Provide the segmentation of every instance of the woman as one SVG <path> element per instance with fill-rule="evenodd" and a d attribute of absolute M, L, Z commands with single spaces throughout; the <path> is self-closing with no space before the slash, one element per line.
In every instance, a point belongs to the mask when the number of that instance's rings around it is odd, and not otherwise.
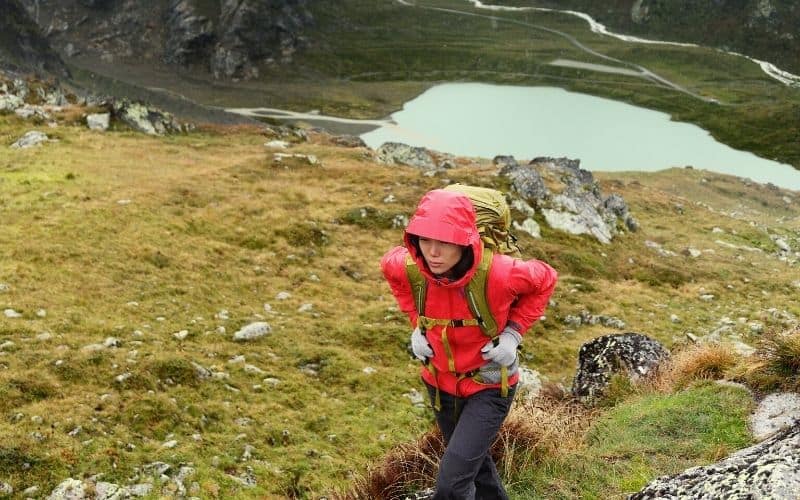
<path fill-rule="evenodd" d="M 486 337 L 478 326 L 460 326 L 463 322 L 433 325 L 419 317 L 406 267 L 409 254 L 427 282 L 423 317 L 455 320 L 472 319 L 464 288 L 475 274 L 484 252 L 472 203 L 466 195 L 452 191 L 432 190 L 422 198 L 404 234 L 404 246 L 395 248 L 386 253 L 381 262 L 382 270 L 402 311 L 408 314 L 412 324 L 411 345 L 415 356 L 427 365 L 420 371 L 432 401 L 436 420 L 447 446 L 440 464 L 434 499 L 508 499 L 488 450 L 509 410 L 519 376 L 516 352 L 525 332 L 543 313 L 557 281 L 557 274 L 549 265 L 537 260 L 525 261 L 498 254 L 492 256 L 486 290 L 486 299 L 501 332 L 494 342 Z M 501 371 L 506 374 L 509 389 L 505 392 L 499 375 Z"/>

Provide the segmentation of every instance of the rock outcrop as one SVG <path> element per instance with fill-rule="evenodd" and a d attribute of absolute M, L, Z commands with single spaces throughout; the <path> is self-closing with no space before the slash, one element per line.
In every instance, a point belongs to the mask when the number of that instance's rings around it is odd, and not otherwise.
<path fill-rule="evenodd" d="M 67 57 L 81 55 L 110 63 L 128 61 L 136 64 L 162 61 L 174 66 L 191 67 L 210 72 L 218 78 L 245 79 L 258 76 L 260 66 L 290 62 L 294 53 L 308 43 L 303 34 L 313 18 L 306 6 L 307 0 L 158 0 L 153 2 L 88 0 L 22 0 L 34 28 L 38 25 L 56 49 Z"/>
<path fill-rule="evenodd" d="M 526 165 L 520 165 L 511 157 L 497 157 L 494 162 L 502 165 L 500 175 L 510 178 L 513 191 L 525 201 L 542 212 L 545 220 L 550 227 L 578 235 L 585 234 L 590 235 L 603 243 L 610 243 L 614 236 L 621 231 L 634 231 L 638 229 L 638 222 L 630 213 L 625 201 L 617 193 L 604 197 L 591 172 L 580 168 L 580 161 L 564 158 L 536 158 Z"/>
<path fill-rule="evenodd" d="M 800 498 L 800 426 L 795 425 L 754 446 L 739 451 L 719 462 L 711 465 L 691 468 L 678 475 L 657 478 L 640 491 L 628 497 L 629 500 L 670 499 L 764 499 L 787 500 Z"/>
<path fill-rule="evenodd" d="M 592 404 L 602 397 L 613 375 L 617 373 L 623 374 L 634 380 L 640 379 L 653 373 L 660 363 L 669 356 L 669 352 L 659 342 L 644 335 L 635 333 L 626 333 L 598 337 L 586 343 L 580 348 L 577 371 L 571 389 L 572 394 L 584 403 Z"/>
<path fill-rule="evenodd" d="M 16 0 L 0 0 L 0 46 L 0 68 L 25 72 L 34 72 L 41 76 L 50 75 L 61 78 L 69 76 L 69 72 L 60 56 L 54 51 L 40 29 L 20 2 Z"/>

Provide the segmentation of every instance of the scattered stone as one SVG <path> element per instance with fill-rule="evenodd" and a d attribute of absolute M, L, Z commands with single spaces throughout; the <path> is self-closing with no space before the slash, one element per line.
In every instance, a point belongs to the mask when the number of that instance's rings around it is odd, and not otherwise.
<path fill-rule="evenodd" d="M 371 367 L 368 366 L 368 367 L 363 368 L 362 372 L 368 375 L 370 375 L 376 373 L 377 371 L 375 368 Z"/>
<path fill-rule="evenodd" d="M 0 283 L 0 293 L 4 293 L 9 292 L 11 287 L 7 284 L 3 283 Z"/>
<path fill-rule="evenodd" d="M 284 291 L 277 293 L 276 298 L 278 300 L 286 300 L 291 297 L 291 294 L 288 292 Z"/>
<path fill-rule="evenodd" d="M 296 158 L 311 166 L 316 166 L 320 164 L 320 163 L 316 156 L 296 153 L 295 154 L 281 153 L 273 153 L 273 160 L 276 162 L 283 162 L 283 160 Z"/>
<path fill-rule="evenodd" d="M 87 115 L 86 120 L 87 125 L 90 130 L 103 131 L 108 131 L 110 124 L 110 113 L 100 113 L 96 114 L 91 114 Z"/>
<path fill-rule="evenodd" d="M 4 312 L 5 317 L 10 319 L 21 318 L 22 314 L 18 312 L 13 309 L 5 309 Z"/>
<path fill-rule="evenodd" d="M 236 341 L 243 341 L 256 339 L 268 335 L 271 331 L 271 326 L 265 322 L 254 322 L 242 328 L 234 333 L 233 339 Z"/>
<path fill-rule="evenodd" d="M 38 146 L 45 142 L 50 141 L 49 137 L 45 134 L 41 132 L 37 131 L 30 131 L 26 133 L 12 145 L 11 144 L 11 148 L 18 149 L 23 149 Z"/>
<path fill-rule="evenodd" d="M 176 447 L 179 441 L 175 440 L 169 440 L 171 441 L 164 442 L 161 446 L 162 449 L 171 449 Z"/>
<path fill-rule="evenodd" d="M 274 388 L 281 384 L 281 381 L 278 379 L 273 377 L 269 377 L 262 380 L 263 383 L 270 386 Z"/>
<path fill-rule="evenodd" d="M 181 330 L 181 331 L 174 333 L 172 336 L 178 340 L 185 340 L 188 336 L 190 331 L 186 330 Z"/>
<path fill-rule="evenodd" d="M 285 149 L 289 146 L 289 142 L 281 140 L 273 140 L 264 144 L 265 147 L 276 149 Z"/>
<path fill-rule="evenodd" d="M 678 323 L 681 321 L 679 317 L 675 314 L 671 314 L 670 317 L 670 321 L 673 323 Z"/>
<path fill-rule="evenodd" d="M 311 303 L 303 303 L 297 310 L 298 312 L 302 313 L 311 312 L 315 306 Z"/>
<path fill-rule="evenodd" d="M 39 492 L 39 487 L 34 485 L 28 488 L 23 491 L 23 496 L 26 497 L 32 497 L 36 496 Z"/>
<path fill-rule="evenodd" d="M 10 484 L 3 482 L 0 481 L 0 496 L 10 496 L 14 493 L 14 489 L 13 488 Z"/>
<path fill-rule="evenodd" d="M 404 397 L 407 397 L 411 402 L 413 406 L 418 407 L 426 407 L 426 398 L 421 392 L 414 388 L 412 388 L 410 392 L 404 394 Z"/>
<path fill-rule="evenodd" d="M 702 294 L 699 296 L 700 300 L 706 301 L 710 301 L 714 300 L 715 296 L 712 294 Z"/>

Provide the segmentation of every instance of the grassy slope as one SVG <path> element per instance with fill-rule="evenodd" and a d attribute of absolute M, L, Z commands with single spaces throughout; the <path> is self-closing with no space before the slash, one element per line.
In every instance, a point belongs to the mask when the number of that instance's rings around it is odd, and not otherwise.
<path fill-rule="evenodd" d="M 378 165 L 361 151 L 330 147 L 321 137 L 293 148 L 320 157 L 323 167 L 275 164 L 263 145 L 269 138 L 252 128 L 197 132 L 181 137 L 152 138 L 120 130 L 101 135 L 67 124 L 46 131 L 60 141 L 26 151 L 6 148 L 32 125 L 10 115 L 0 115 L 0 219 L 0 281 L 11 289 L 0 293 L 0 309 L 12 308 L 24 315 L 19 319 L 0 318 L 0 344 L 9 341 L 0 357 L 0 470 L 17 491 L 37 483 L 44 491 L 65 477 L 103 472 L 105 480 L 123 482 L 140 466 L 158 459 L 174 465 L 189 461 L 198 469 L 199 496 L 315 495 L 341 487 L 392 446 L 409 440 L 431 425 L 426 411 L 413 408 L 403 394 L 418 386 L 416 368 L 405 352 L 408 329 L 380 276 L 377 263 L 382 253 L 400 240 L 400 230 L 387 227 L 386 220 L 396 214 L 409 214 L 423 192 L 446 181 L 408 168 Z M 583 309 L 624 319 L 629 330 L 643 332 L 672 346 L 685 332 L 708 333 L 726 315 L 747 341 L 749 328 L 738 317 L 781 329 L 782 318 L 769 308 L 800 314 L 793 282 L 800 280 L 800 270 L 770 255 L 777 249 L 762 226 L 796 244 L 800 233 L 796 196 L 759 186 L 747 186 L 735 178 L 689 170 L 673 170 L 652 174 L 604 174 L 599 176 L 604 193 L 620 192 L 642 224 L 642 231 L 620 237 L 610 246 L 544 228 L 544 240 L 521 239 L 526 254 L 546 259 L 562 273 L 548 318 L 531 330 L 525 362 L 552 381 L 569 385 L 579 345 L 610 330 L 601 326 L 566 328 L 559 320 Z M 540 486 L 565 489 L 564 498 L 595 490 L 611 495 L 630 489 L 631 479 L 587 485 L 569 479 L 582 462 L 574 456 L 549 476 L 514 486 L 522 497 Z M 446 178 L 484 185 L 498 182 L 487 160 L 463 160 Z M 659 454 L 636 481 L 709 459 L 709 451 L 698 451 L 685 461 Z M 269 321 L 274 332 L 267 338 L 243 345 L 231 341 L 232 332 L 257 319 Z M 678 253 L 688 245 L 706 251 L 701 257 L 661 257 L 644 245 L 648 239 Z M 246 490 L 228 477 L 253 466 L 259 486 Z M 198 380 L 191 362 L 229 374 L 227 379 Z M 84 348 L 114 336 L 122 346 L 97 352 Z M 714 240 L 762 248 L 763 254 L 728 249 Z M 636 450 L 620 454 L 623 468 L 645 458 Z M 264 373 L 253 373 L 231 359 L 241 355 Z M 378 209 L 378 216 L 353 217 L 363 206 Z M 262 382 L 266 376 L 282 379 L 277 389 Z M 241 460 L 247 444 L 254 447 L 252 460 Z M 318 376 L 308 376 L 301 368 L 316 365 Z M 170 438 L 179 441 L 174 449 L 160 448 Z M 714 293 L 713 302 L 700 301 L 700 293 Z M 282 290 L 292 294 L 285 302 L 275 298 Z M 314 305 L 310 312 L 297 311 L 306 302 Z M 52 339 L 37 339 L 40 332 L 51 332 Z M 188 329 L 185 341 L 172 335 Z M 397 203 L 381 202 L 390 193 Z M 741 444 L 737 436 L 725 446 Z M 67 434 L 80 425 L 77 437 Z"/>

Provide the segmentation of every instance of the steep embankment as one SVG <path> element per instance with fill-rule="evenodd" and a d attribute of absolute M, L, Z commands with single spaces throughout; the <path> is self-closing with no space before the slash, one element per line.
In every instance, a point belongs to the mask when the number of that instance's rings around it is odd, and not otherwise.
<path fill-rule="evenodd" d="M 427 175 L 415 168 L 380 163 L 371 151 L 322 134 L 254 127 L 197 130 L 184 135 L 150 138 L 115 124 L 104 134 L 84 127 L 84 108 L 64 108 L 28 118 L 0 112 L 0 217 L 4 222 L 0 243 L 0 467 L 9 473 L 2 479 L 17 492 L 33 487 L 45 494 L 64 479 L 102 476 L 102 481 L 170 495 L 183 492 L 202 497 L 318 496 L 349 485 L 372 461 L 430 428 L 430 414 L 418 401 L 418 366 L 405 352 L 409 328 L 380 275 L 377 263 L 383 252 L 400 241 L 402 223 L 425 191 L 455 181 L 509 188 L 490 159 L 444 158 L 449 168 Z M 598 190 L 623 196 L 640 225 L 639 231 L 619 234 L 608 244 L 551 228 L 540 211 L 533 217 L 541 227 L 541 240 L 519 232 L 524 255 L 546 259 L 562 277 L 546 319 L 529 332 L 523 363 L 550 382 L 570 385 L 579 346 L 588 339 L 611 332 L 639 331 L 675 348 L 688 335 L 754 344 L 766 333 L 788 330 L 797 324 L 800 234 L 798 194 L 697 170 L 676 169 L 652 174 L 598 174 Z M 515 470 L 514 494 L 617 497 L 642 487 L 650 478 L 714 460 L 748 442 L 745 419 L 750 399 L 746 392 L 711 384 L 668 395 L 633 395 L 617 388 L 615 405 L 584 439 L 582 433 L 564 455 Z M 52 140 L 34 148 L 18 149 L 9 146 L 31 128 L 47 133 Z M 665 429 L 680 438 L 671 445 L 647 438 L 650 429 Z M 262 337 L 241 341 L 234 333 L 255 322 Z M 602 316 L 621 320 L 607 325 L 592 320 Z M 619 428 L 632 431 L 628 440 L 618 440 Z M 518 223 L 528 216 L 515 210 Z"/>

